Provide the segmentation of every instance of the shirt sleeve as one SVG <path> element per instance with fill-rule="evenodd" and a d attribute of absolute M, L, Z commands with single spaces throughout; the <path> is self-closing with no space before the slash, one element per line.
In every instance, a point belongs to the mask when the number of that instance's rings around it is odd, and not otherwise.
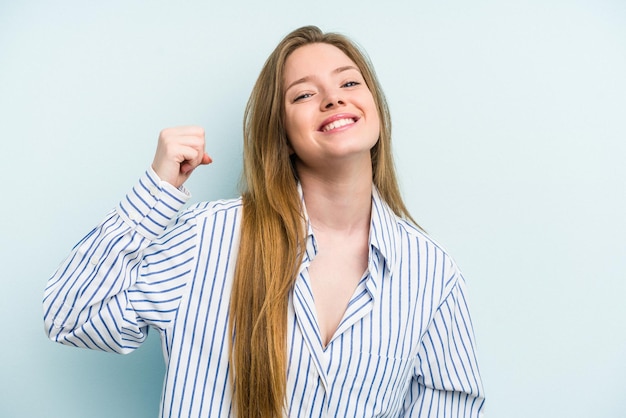
<path fill-rule="evenodd" d="M 451 291 L 437 310 L 421 344 L 410 388 L 405 400 L 405 417 L 470 418 L 482 417 L 484 412 L 484 394 L 475 353 L 475 343 L 474 334 L 465 293 L 465 281 L 461 274 L 457 272 L 457 280 Z"/>
<path fill-rule="evenodd" d="M 186 190 L 180 190 L 163 181 L 150 169 L 142 176 L 137 184 L 105 219 L 77 244 L 48 281 L 43 301 L 45 331 L 51 340 L 68 345 L 121 353 L 127 353 L 137 348 L 146 338 L 148 325 L 166 323 L 173 314 L 177 298 L 176 291 L 180 292 L 182 285 L 163 279 L 163 274 L 154 276 L 153 272 L 165 269 L 173 272 L 189 270 L 179 265 L 181 257 L 170 257 L 166 267 L 162 262 L 164 246 L 153 245 L 154 241 L 168 230 L 170 247 L 182 241 L 188 246 L 194 245 L 188 219 L 176 215 L 190 197 Z M 165 277 L 179 281 L 186 280 L 185 274 L 165 274 Z"/>

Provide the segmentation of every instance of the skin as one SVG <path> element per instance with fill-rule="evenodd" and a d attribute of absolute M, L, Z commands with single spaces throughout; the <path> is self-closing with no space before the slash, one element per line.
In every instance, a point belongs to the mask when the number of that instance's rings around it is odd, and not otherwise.
<path fill-rule="evenodd" d="M 178 188 L 188 179 L 197 166 L 210 164 L 213 161 L 205 151 L 205 134 L 204 129 L 198 126 L 181 126 L 164 129 L 160 133 L 157 148 L 152 165 L 153 169 L 160 178 Z"/>
<path fill-rule="evenodd" d="M 355 64 L 344 53 L 334 46 L 319 43 L 303 46 L 292 53 L 285 63 L 285 110 L 287 135 L 296 158 L 295 165 L 302 185 L 307 212 L 318 244 L 318 253 L 309 267 L 309 271 L 323 345 L 327 345 L 332 339 L 357 285 L 367 268 L 372 186 L 372 172 L 370 150 L 378 140 L 380 128 L 378 114 L 373 97 Z M 351 119 L 356 122 L 326 130 L 325 125 L 336 118 Z"/>
<path fill-rule="evenodd" d="M 356 64 L 337 48 L 329 44 L 317 43 L 301 47 L 292 53 L 285 63 L 285 113 L 286 131 L 293 151 L 297 156 L 296 167 L 300 176 L 307 175 L 336 177 L 343 176 L 342 168 L 359 168 L 366 169 L 371 163 L 369 154 L 378 139 L 380 128 L 375 102 Z M 344 122 L 330 130 L 328 123 L 338 118 Z"/>
<path fill-rule="evenodd" d="M 339 49 L 328 44 L 318 43 L 300 47 L 289 56 L 284 67 L 285 99 L 285 125 L 292 152 L 296 155 L 295 165 L 303 190 L 307 212 L 318 244 L 318 254 L 309 266 L 309 271 L 322 341 L 325 346 L 331 341 L 357 285 L 367 268 L 368 257 L 372 183 L 371 150 L 378 140 L 380 128 L 378 114 L 373 97 L 356 65 Z M 199 126 L 183 126 L 161 130 L 152 167 L 159 177 L 177 187 L 181 186 L 198 166 L 211 163 L 211 158 L 205 153 L 205 132 Z"/>

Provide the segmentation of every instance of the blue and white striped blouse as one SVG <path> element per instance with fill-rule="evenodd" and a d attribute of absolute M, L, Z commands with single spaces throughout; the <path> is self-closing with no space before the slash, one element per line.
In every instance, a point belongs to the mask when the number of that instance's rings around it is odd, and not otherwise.
<path fill-rule="evenodd" d="M 230 381 L 228 319 L 230 293 L 239 244 L 239 233 L 242 204 L 240 199 L 197 204 L 178 214 L 189 195 L 162 181 L 149 169 L 129 194 L 95 229 L 79 242 L 48 282 L 43 300 L 46 331 L 52 340 L 68 345 L 121 353 L 133 351 L 145 340 L 149 325 L 160 332 L 166 365 L 166 373 L 160 409 L 162 417 L 234 417 Z M 395 216 L 373 188 L 368 270 L 361 280 L 330 343 L 324 348 L 320 335 L 307 267 L 316 254 L 316 241 L 310 227 L 306 251 L 289 303 L 288 318 L 288 355 L 286 415 L 292 417 L 482 417 L 484 398 L 475 352 L 475 342 L 466 298 L 465 281 L 450 256 L 439 246 L 411 224 Z"/>

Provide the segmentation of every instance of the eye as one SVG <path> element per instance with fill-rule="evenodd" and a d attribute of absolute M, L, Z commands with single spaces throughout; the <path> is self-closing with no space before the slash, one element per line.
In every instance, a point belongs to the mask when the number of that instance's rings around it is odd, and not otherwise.
<path fill-rule="evenodd" d="M 293 102 L 297 102 L 304 99 L 308 98 L 312 96 L 312 93 L 305 93 L 298 95 L 293 101 Z"/>
<path fill-rule="evenodd" d="M 354 81 L 350 81 L 342 85 L 342 87 L 355 87 L 361 84 L 360 82 Z"/>

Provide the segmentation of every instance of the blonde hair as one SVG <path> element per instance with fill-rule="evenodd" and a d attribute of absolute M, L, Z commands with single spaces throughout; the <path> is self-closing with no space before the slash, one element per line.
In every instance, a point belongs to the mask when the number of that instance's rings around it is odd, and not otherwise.
<path fill-rule="evenodd" d="M 284 38 L 266 60 L 250 96 L 244 115 L 244 155 L 242 185 L 243 211 L 240 246 L 231 296 L 230 313 L 230 330 L 232 337 L 231 361 L 236 414 L 240 417 L 276 417 L 284 414 L 287 371 L 287 311 L 289 295 L 295 281 L 305 245 L 305 228 L 296 175 L 285 130 L 284 111 L 284 86 L 283 71 L 286 60 L 298 47 L 313 43 L 327 43 L 340 49 L 358 66 L 378 108 L 380 123 L 380 138 L 371 151 L 373 180 L 381 196 L 398 216 L 412 219 L 402 200 L 397 182 L 391 150 L 391 125 L 387 103 L 367 56 L 345 36 L 335 33 L 324 33 L 316 26 L 306 26 L 293 31 Z"/>

